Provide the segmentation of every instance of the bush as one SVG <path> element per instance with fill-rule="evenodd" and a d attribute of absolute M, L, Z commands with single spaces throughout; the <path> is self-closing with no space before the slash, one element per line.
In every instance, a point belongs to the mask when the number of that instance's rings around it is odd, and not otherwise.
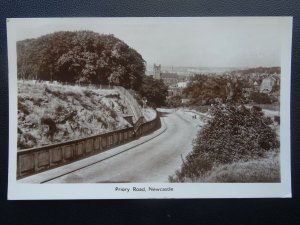
<path fill-rule="evenodd" d="M 273 124 L 273 120 L 269 117 L 265 117 L 263 121 L 266 125 L 270 125 Z"/>
<path fill-rule="evenodd" d="M 36 138 L 32 135 L 28 133 L 26 133 L 19 136 L 17 146 L 18 144 L 18 148 L 24 149 L 34 147 L 37 143 L 37 142 Z"/>
<path fill-rule="evenodd" d="M 227 106 L 216 106 L 211 109 L 211 112 L 213 119 L 199 132 L 197 137 L 194 141 L 193 151 L 187 156 L 186 161 L 183 165 L 180 172 L 177 173 L 177 177 L 183 177 L 196 178 L 206 173 L 215 165 L 228 164 L 240 161 L 247 161 L 257 159 L 263 157 L 268 151 L 279 148 L 279 142 L 275 133 L 268 125 L 264 123 L 265 119 L 262 112 L 255 109 L 248 109 L 243 106 L 225 105 Z"/>
<path fill-rule="evenodd" d="M 252 110 L 261 111 L 262 111 L 262 108 L 258 106 L 254 106 L 253 105 Z"/>
<path fill-rule="evenodd" d="M 58 131 L 58 130 L 56 126 L 56 123 L 52 118 L 48 117 L 42 117 L 41 120 L 41 124 L 47 125 L 48 126 L 48 130 L 46 135 L 51 138 L 52 141 L 53 139 L 54 134 Z"/>
<path fill-rule="evenodd" d="M 274 116 L 274 121 L 278 123 L 279 125 L 280 123 L 280 116 Z"/>
<path fill-rule="evenodd" d="M 166 102 L 168 107 L 174 108 L 182 106 L 182 101 L 181 103 L 182 99 L 181 101 L 181 96 L 175 95 L 177 96 L 173 96 L 168 99 L 167 100 Z"/>
<path fill-rule="evenodd" d="M 280 182 L 281 178 L 280 177 L 280 172 L 279 153 L 272 152 L 266 157 L 261 159 L 248 161 L 249 162 L 237 162 L 232 164 L 226 165 L 222 165 L 213 169 L 208 176 L 201 180 L 201 182 L 217 183 L 221 182 L 225 183 L 233 183 L 237 182 L 242 183 L 247 183 L 251 182 L 252 183 L 257 182 L 255 183 L 264 182 L 264 183 L 271 182 Z"/>
<path fill-rule="evenodd" d="M 260 104 L 269 104 L 271 103 L 271 99 L 269 95 L 265 93 L 255 92 L 253 92 L 251 93 L 249 98 L 255 102 L 255 103 Z"/>
<path fill-rule="evenodd" d="M 239 103 L 244 101 L 243 88 L 247 85 L 247 81 L 238 79 L 233 75 L 229 76 L 224 75 L 220 76 L 215 76 L 215 74 L 196 74 L 195 76 L 191 77 L 187 86 L 183 91 L 184 95 L 191 99 L 190 105 L 206 105 L 215 104 L 221 102 L 228 102 Z"/>
<path fill-rule="evenodd" d="M 159 80 L 155 79 L 152 77 L 144 76 L 143 79 L 142 84 L 140 88 L 139 93 L 141 96 L 146 98 L 148 102 L 147 103 L 148 106 L 159 107 L 165 105 L 166 97 L 168 93 L 168 88 L 163 82 L 163 80 Z"/>
<path fill-rule="evenodd" d="M 18 101 L 18 110 L 26 115 L 30 114 L 29 113 L 29 111 L 26 105 L 21 102 L 19 98 Z"/>

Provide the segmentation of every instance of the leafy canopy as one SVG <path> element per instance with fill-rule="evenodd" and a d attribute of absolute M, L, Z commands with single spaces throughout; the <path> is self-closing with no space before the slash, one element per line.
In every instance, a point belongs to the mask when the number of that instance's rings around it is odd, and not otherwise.
<path fill-rule="evenodd" d="M 64 31 L 57 32 L 40 37 L 36 39 L 29 39 L 17 42 L 18 68 L 18 77 L 25 79 L 54 80 L 65 82 L 94 83 L 95 84 L 110 84 L 120 85 L 129 88 L 137 89 L 145 72 L 145 67 L 143 58 L 138 52 L 131 48 L 125 43 L 112 35 L 99 34 L 91 31 L 79 31 L 73 32 Z"/>
<path fill-rule="evenodd" d="M 149 105 L 156 107 L 162 106 L 165 105 L 166 95 L 167 97 L 168 91 L 168 87 L 164 84 L 163 80 L 158 80 L 148 76 L 144 76 L 143 79 L 141 87 L 139 91 L 141 95 L 147 99 Z"/>
<path fill-rule="evenodd" d="M 206 75 L 202 74 L 198 74 L 191 78 L 189 82 L 187 87 L 183 90 L 183 94 L 191 99 L 191 104 L 202 105 L 207 105 L 214 104 L 220 102 L 234 102 L 238 103 L 243 101 L 242 89 L 245 85 L 241 80 L 233 79 L 227 76 Z"/>

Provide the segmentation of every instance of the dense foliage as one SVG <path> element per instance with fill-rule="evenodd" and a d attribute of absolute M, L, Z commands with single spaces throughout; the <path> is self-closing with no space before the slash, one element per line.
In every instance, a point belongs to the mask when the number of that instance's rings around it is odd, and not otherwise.
<path fill-rule="evenodd" d="M 257 92 L 253 92 L 251 93 L 249 99 L 258 104 L 270 104 L 271 102 L 271 98 L 268 94 L 264 93 Z"/>
<path fill-rule="evenodd" d="M 157 107 L 165 105 L 166 97 L 168 93 L 168 88 L 164 83 L 162 80 L 158 80 L 148 76 L 144 76 L 143 79 L 142 84 L 139 91 L 142 96 L 146 98 L 148 102 L 147 104 L 151 106 Z"/>
<path fill-rule="evenodd" d="M 255 67 L 257 68 L 253 68 L 245 69 L 241 70 L 233 71 L 233 73 L 238 73 L 243 75 L 252 74 L 280 74 L 281 72 L 281 68 L 279 67 Z"/>
<path fill-rule="evenodd" d="M 179 107 L 183 105 L 182 102 L 182 97 L 180 95 L 176 95 L 174 96 L 170 96 L 172 97 L 168 98 L 166 102 L 168 107 L 173 108 Z"/>
<path fill-rule="evenodd" d="M 107 84 L 109 83 L 123 86 L 127 88 L 137 89 L 145 72 L 145 68 L 144 61 L 141 55 L 122 41 L 112 35 L 106 35 L 88 31 L 67 32 L 63 31 L 50 34 L 34 39 L 29 39 L 17 42 L 18 68 L 18 77 L 24 79 L 55 80 L 65 82 L 90 83 L 99 84 Z"/>
<path fill-rule="evenodd" d="M 186 177 L 193 178 L 199 177 L 210 170 L 216 165 L 229 164 L 236 162 L 253 160 L 261 158 L 269 151 L 279 148 L 279 142 L 277 139 L 276 133 L 268 126 L 269 121 L 256 106 L 251 109 L 241 106 L 226 105 L 212 108 L 212 114 L 213 118 L 198 135 L 194 142 L 194 147 L 192 153 L 189 154 L 181 170 L 177 173 L 177 177 L 179 180 Z"/>
<path fill-rule="evenodd" d="M 216 103 L 221 102 L 240 102 L 243 100 L 242 89 L 244 85 L 241 80 L 234 79 L 230 79 L 224 76 L 216 76 L 204 75 L 200 74 L 193 77 L 190 81 L 187 87 L 183 92 L 187 97 L 191 99 L 191 104 L 203 105 L 207 105 Z"/>

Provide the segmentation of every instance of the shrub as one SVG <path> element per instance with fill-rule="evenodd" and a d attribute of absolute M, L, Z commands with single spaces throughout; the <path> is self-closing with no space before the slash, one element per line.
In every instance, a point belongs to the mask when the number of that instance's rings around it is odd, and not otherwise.
<path fill-rule="evenodd" d="M 152 77 L 144 76 L 143 79 L 142 83 L 139 90 L 139 93 L 141 96 L 146 98 L 148 102 L 147 103 L 148 106 L 159 107 L 165 105 L 166 97 L 168 94 L 168 88 L 163 82 L 163 80 L 159 80 L 155 79 Z"/>
<path fill-rule="evenodd" d="M 280 116 L 274 116 L 274 121 L 278 123 L 279 125 L 280 123 Z"/>
<path fill-rule="evenodd" d="M 64 111 L 65 108 L 61 105 L 59 105 L 55 108 L 56 114 L 60 115 L 58 114 L 64 113 L 65 109 Z"/>
<path fill-rule="evenodd" d="M 258 111 L 262 111 L 262 108 L 258 106 L 254 106 L 253 105 L 252 110 Z"/>
<path fill-rule="evenodd" d="M 23 133 L 25 134 L 20 134 L 19 138 L 18 139 L 18 148 L 24 149 L 34 147 L 37 143 L 37 142 L 36 138 L 32 135 L 28 133 Z"/>
<path fill-rule="evenodd" d="M 54 135 L 58 130 L 56 126 L 56 124 L 54 120 L 48 117 L 44 117 L 42 118 L 41 119 L 41 124 L 43 124 L 48 125 L 49 129 L 48 128 L 47 136 L 49 136 L 52 140 Z"/>
<path fill-rule="evenodd" d="M 41 105 L 45 100 L 42 98 L 36 98 L 34 99 L 33 100 L 33 104 L 40 107 Z"/>
<path fill-rule="evenodd" d="M 225 105 L 227 106 L 216 106 L 211 109 L 211 112 L 213 119 L 199 132 L 197 137 L 194 141 L 193 151 L 188 155 L 185 162 L 182 167 L 178 177 L 198 177 L 208 171 L 213 165 L 228 164 L 240 161 L 248 161 L 253 159 L 257 159 L 264 156 L 269 151 L 273 149 L 279 148 L 279 142 L 277 139 L 276 134 L 268 125 L 264 123 L 265 119 L 262 112 L 255 109 L 248 109 L 243 106 Z"/>
<path fill-rule="evenodd" d="M 104 96 L 107 98 L 113 98 L 120 99 L 120 94 L 109 94 Z"/>
<path fill-rule="evenodd" d="M 221 182 L 231 183 L 240 182 L 247 183 L 251 182 L 252 183 L 257 182 L 255 183 L 262 182 L 266 183 L 269 182 L 280 182 L 281 178 L 280 177 L 280 171 L 279 154 L 273 152 L 266 157 L 261 159 L 248 161 L 249 162 L 237 162 L 232 164 L 226 165 L 222 165 L 213 169 L 208 176 L 201 180 L 201 182 L 208 182 L 212 183 Z"/>
<path fill-rule="evenodd" d="M 176 107 L 180 107 L 182 104 L 181 96 L 176 95 L 174 96 L 173 96 L 168 99 L 167 100 L 167 106 L 169 107 L 173 107 L 171 108 Z"/>
<path fill-rule="evenodd" d="M 255 103 L 260 104 L 269 104 L 271 103 L 271 99 L 269 95 L 265 93 L 255 92 L 253 92 L 251 93 L 249 98 L 255 102 Z"/>
<path fill-rule="evenodd" d="M 89 90 L 84 90 L 83 92 L 86 97 L 92 97 L 94 93 L 95 92 L 93 92 Z"/>
<path fill-rule="evenodd" d="M 29 111 L 26 105 L 19 101 L 21 100 L 18 100 L 18 101 L 18 110 L 26 115 L 30 114 L 29 113 Z"/>
<path fill-rule="evenodd" d="M 270 125 L 273 124 L 273 120 L 269 117 L 265 117 L 263 120 L 263 121 L 266 125 Z"/>

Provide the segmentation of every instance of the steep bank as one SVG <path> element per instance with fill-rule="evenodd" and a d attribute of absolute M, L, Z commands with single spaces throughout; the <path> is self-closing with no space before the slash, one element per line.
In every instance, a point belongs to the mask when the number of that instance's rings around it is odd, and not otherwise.
<path fill-rule="evenodd" d="M 26 81 L 18 81 L 18 150 L 45 145 L 89 136 L 112 130 L 119 129 L 131 126 L 122 116 L 130 114 L 127 103 L 122 99 L 122 93 L 112 89 L 100 89 L 91 86 L 87 87 L 74 86 L 70 85 L 64 85 L 57 83 Z"/>

